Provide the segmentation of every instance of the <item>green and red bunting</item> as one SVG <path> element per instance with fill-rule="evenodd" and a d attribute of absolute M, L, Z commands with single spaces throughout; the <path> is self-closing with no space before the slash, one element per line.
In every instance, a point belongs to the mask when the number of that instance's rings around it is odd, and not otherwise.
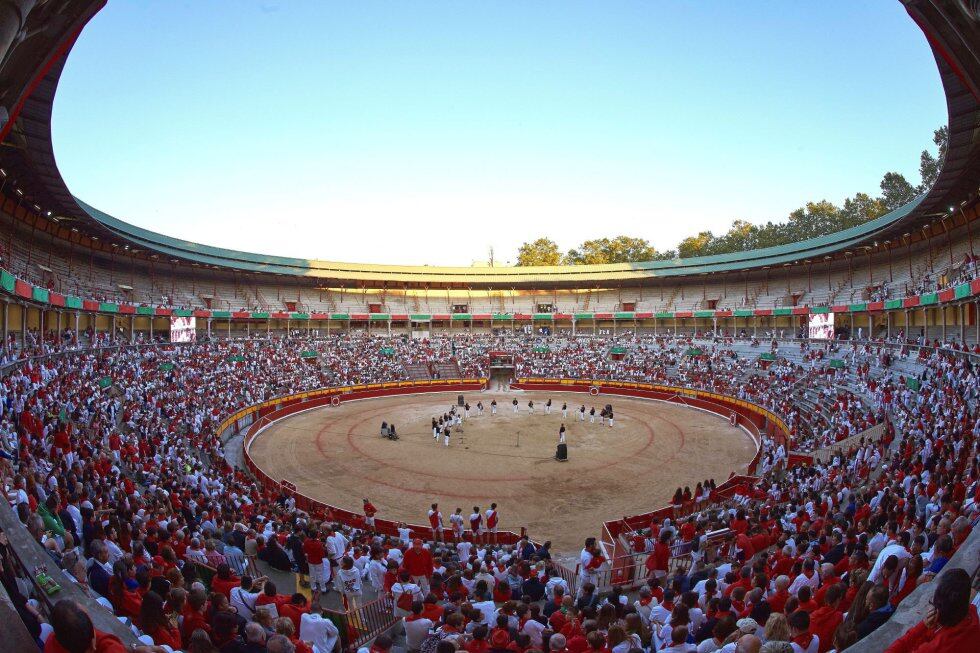
<path fill-rule="evenodd" d="M 807 306 L 726 310 L 722 309 L 687 311 L 635 312 L 627 311 L 565 314 L 561 313 L 426 314 L 315 313 L 248 311 L 214 311 L 207 309 L 173 309 L 157 306 L 137 306 L 62 295 L 20 279 L 6 270 L 0 269 L 0 290 L 37 303 L 96 313 L 166 317 L 170 316 L 246 320 L 275 320 L 382 321 L 442 322 L 507 321 L 615 321 L 709 319 L 763 316 L 784 317 L 826 313 L 876 313 L 881 311 L 929 307 L 980 296 L 980 278 L 935 292 L 885 301 L 836 305 L 831 307 L 811 307 Z"/>

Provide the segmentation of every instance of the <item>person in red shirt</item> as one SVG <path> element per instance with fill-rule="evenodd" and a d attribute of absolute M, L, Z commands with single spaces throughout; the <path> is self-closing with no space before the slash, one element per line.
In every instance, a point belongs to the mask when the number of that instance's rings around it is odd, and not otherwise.
<path fill-rule="evenodd" d="M 970 602 L 970 586 L 971 580 L 969 575 L 964 569 L 950 569 L 938 577 L 932 603 L 923 620 L 898 639 L 887 649 L 885 653 L 940 653 L 948 651 L 965 651 L 975 649 L 976 643 L 980 637 L 980 622 L 976 609 Z"/>
<path fill-rule="evenodd" d="M 181 639 L 180 632 L 170 621 L 164 610 L 164 601 L 156 592 L 150 591 L 143 597 L 138 622 L 140 629 L 147 635 L 151 637 L 157 646 L 167 645 L 176 650 L 181 649 Z"/>
<path fill-rule="evenodd" d="M 310 530 L 304 540 L 302 548 L 309 567 L 309 575 L 312 603 L 318 604 L 321 591 L 326 589 L 326 583 L 330 577 L 324 573 L 324 560 L 326 556 L 325 548 L 318 534 L 314 530 Z"/>
<path fill-rule="evenodd" d="M 215 576 L 212 578 L 211 587 L 211 591 L 223 594 L 225 597 L 230 599 L 230 591 L 241 584 L 241 579 L 231 571 L 228 563 L 222 563 L 218 565 Z"/>
<path fill-rule="evenodd" d="M 430 620 L 435 624 L 441 623 L 444 612 L 444 608 L 438 604 L 437 599 L 431 592 L 423 598 L 423 608 L 421 616 Z"/>
<path fill-rule="evenodd" d="M 421 539 L 416 538 L 413 542 L 413 545 L 405 552 L 402 564 L 403 569 L 410 574 L 412 582 L 418 584 L 424 592 L 428 592 L 429 580 L 434 570 L 433 560 L 430 551 L 424 547 Z"/>
<path fill-rule="evenodd" d="M 432 534 L 433 541 L 442 541 L 443 527 L 441 512 L 439 511 L 437 503 L 433 503 L 428 513 L 428 517 Z"/>
<path fill-rule="evenodd" d="M 276 614 L 280 614 L 280 608 L 291 601 L 291 597 L 286 595 L 278 594 L 276 585 L 270 580 L 263 585 L 262 591 L 256 599 L 255 606 L 272 605 L 276 607 Z"/>
<path fill-rule="evenodd" d="M 491 647 L 487 640 L 488 630 L 486 624 L 480 624 L 472 631 L 472 640 L 467 643 L 463 648 L 469 653 L 487 653 Z"/>
<path fill-rule="evenodd" d="M 127 584 L 133 580 L 135 575 L 135 570 L 132 563 L 127 563 L 123 558 L 113 564 L 113 575 L 110 579 L 108 597 L 112 604 L 116 615 L 135 619 L 139 614 L 142 601 L 142 595 L 134 589 L 130 589 Z"/>
<path fill-rule="evenodd" d="M 201 590 L 192 590 L 188 594 L 180 630 L 184 649 L 190 645 L 190 639 L 194 631 L 199 629 L 204 631 L 210 635 L 211 631 L 210 625 L 205 616 L 207 608 L 207 595 L 205 591 Z"/>
<path fill-rule="evenodd" d="M 377 514 L 377 510 L 367 498 L 363 498 L 363 509 L 365 517 L 365 523 L 368 528 L 372 530 L 375 528 L 375 515 Z"/>
<path fill-rule="evenodd" d="M 306 597 L 300 593 L 294 593 L 290 598 L 289 602 L 285 603 L 278 608 L 280 616 L 288 618 L 293 622 L 296 632 L 299 631 L 302 615 L 309 612 L 309 607 Z"/>
<path fill-rule="evenodd" d="M 670 549 L 669 545 L 670 535 L 670 531 L 664 531 L 658 539 L 651 553 L 646 559 L 645 564 L 649 578 L 662 578 L 667 575 L 670 556 Z"/>
<path fill-rule="evenodd" d="M 776 590 L 772 596 L 767 599 L 773 613 L 782 613 L 789 598 L 788 588 L 791 582 L 788 576 L 782 575 L 776 578 L 774 582 Z"/>
<path fill-rule="evenodd" d="M 798 610 L 802 610 L 811 613 L 817 610 L 819 606 L 817 604 L 812 598 L 812 589 L 808 586 L 803 586 L 798 590 L 797 594 L 798 602 L 799 600 Z"/>
<path fill-rule="evenodd" d="M 838 583 L 829 586 L 824 596 L 825 605 L 810 613 L 810 631 L 819 638 L 819 653 L 827 653 L 833 646 L 833 636 L 843 619 L 843 613 L 838 609 L 844 594 L 844 586 Z"/>

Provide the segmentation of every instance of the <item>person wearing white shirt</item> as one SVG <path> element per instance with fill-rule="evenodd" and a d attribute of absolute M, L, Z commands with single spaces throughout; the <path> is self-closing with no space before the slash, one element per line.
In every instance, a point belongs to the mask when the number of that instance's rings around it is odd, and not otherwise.
<path fill-rule="evenodd" d="M 433 626 L 433 622 L 426 618 L 420 616 L 421 609 L 416 612 L 417 603 L 413 608 L 413 614 L 403 618 L 403 625 L 405 629 L 406 645 L 407 650 L 411 651 L 415 651 L 419 650 L 423 642 L 427 637 Z"/>
<path fill-rule="evenodd" d="M 314 604 L 310 613 L 302 614 L 300 624 L 299 639 L 312 645 L 314 653 L 334 653 L 339 641 L 339 631 L 332 621 L 322 616 L 320 606 Z"/>
<path fill-rule="evenodd" d="M 247 576 L 242 576 L 241 585 L 230 590 L 230 605 L 236 610 L 238 614 L 247 619 L 251 619 L 253 617 L 258 596 L 265 582 L 266 578 L 262 577 L 253 581 Z"/>
<path fill-rule="evenodd" d="M 815 563 L 813 559 L 807 558 L 803 564 L 803 571 L 797 576 L 794 579 L 788 590 L 790 595 L 795 596 L 800 588 L 808 585 L 813 592 L 819 587 L 820 581 L 819 575 L 815 572 Z"/>
<path fill-rule="evenodd" d="M 523 633 L 527 634 L 530 638 L 532 648 L 541 648 L 543 639 L 542 634 L 546 627 L 538 621 L 532 618 L 527 620 L 522 630 Z"/>
<path fill-rule="evenodd" d="M 873 583 L 878 583 L 883 565 L 888 558 L 893 555 L 897 557 L 900 565 L 912 555 L 908 550 L 909 538 L 909 532 L 903 532 L 898 535 L 898 539 L 890 542 L 882 548 L 876 559 L 871 571 L 868 576 L 867 581 Z"/>
<path fill-rule="evenodd" d="M 402 562 L 404 556 L 402 551 L 398 548 L 393 548 L 388 551 L 387 559 L 396 562 L 400 566 Z"/>
<path fill-rule="evenodd" d="M 472 608 L 480 611 L 483 615 L 483 623 L 488 625 L 495 624 L 496 614 L 497 610 L 494 601 L 489 596 L 478 596 L 472 604 Z"/>
<path fill-rule="evenodd" d="M 554 600 L 556 587 L 562 587 L 565 595 L 569 595 L 569 589 L 568 584 L 564 579 L 559 576 L 551 576 L 548 580 L 545 586 L 545 591 L 546 595 L 549 600 Z"/>

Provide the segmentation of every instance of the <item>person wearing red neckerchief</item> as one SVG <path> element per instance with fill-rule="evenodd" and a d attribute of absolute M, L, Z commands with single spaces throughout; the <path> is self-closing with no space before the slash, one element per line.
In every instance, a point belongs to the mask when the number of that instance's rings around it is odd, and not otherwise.
<path fill-rule="evenodd" d="M 833 636 L 842 621 L 844 616 L 839 607 L 844 594 L 844 586 L 838 583 L 828 586 L 824 596 L 825 604 L 810 614 L 810 631 L 819 638 L 818 653 L 826 653 L 832 648 Z"/>
<path fill-rule="evenodd" d="M 811 620 L 808 612 L 797 610 L 788 616 L 787 621 L 790 627 L 792 638 L 790 643 L 793 649 L 794 653 L 818 653 L 819 647 L 819 637 L 810 631 Z"/>

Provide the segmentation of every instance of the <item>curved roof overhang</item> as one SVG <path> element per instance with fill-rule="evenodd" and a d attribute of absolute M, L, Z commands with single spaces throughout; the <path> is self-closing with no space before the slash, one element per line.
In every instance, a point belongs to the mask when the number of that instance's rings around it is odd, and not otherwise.
<path fill-rule="evenodd" d="M 172 238 L 117 219 L 72 196 L 58 170 L 51 141 L 51 110 L 63 66 L 81 26 L 48 34 L 48 48 L 38 48 L 29 72 L 27 56 L 16 57 L 17 70 L 7 70 L 6 62 L 19 46 L 13 45 L 0 70 L 0 79 L 19 71 L 24 93 L 11 135 L 0 159 L 9 180 L 13 180 L 29 203 L 84 232 L 102 239 L 118 241 L 178 261 L 228 270 L 315 278 L 337 283 L 465 284 L 515 287 L 535 284 L 564 285 L 634 284 L 646 280 L 732 272 L 805 263 L 844 256 L 859 248 L 877 247 L 879 242 L 895 241 L 948 215 L 951 210 L 976 200 L 980 186 L 980 18 L 967 2 L 938 2 L 931 0 L 901 0 L 928 40 L 936 59 L 948 104 L 949 146 L 943 167 L 933 189 L 906 205 L 864 225 L 825 236 L 787 245 L 714 256 L 628 264 L 513 268 L 414 266 L 349 263 L 282 257 L 237 251 Z M 51 0 L 43 6 L 74 15 L 82 25 L 101 8 L 105 0 Z M 0 38 L 5 19 L 0 15 Z"/>

